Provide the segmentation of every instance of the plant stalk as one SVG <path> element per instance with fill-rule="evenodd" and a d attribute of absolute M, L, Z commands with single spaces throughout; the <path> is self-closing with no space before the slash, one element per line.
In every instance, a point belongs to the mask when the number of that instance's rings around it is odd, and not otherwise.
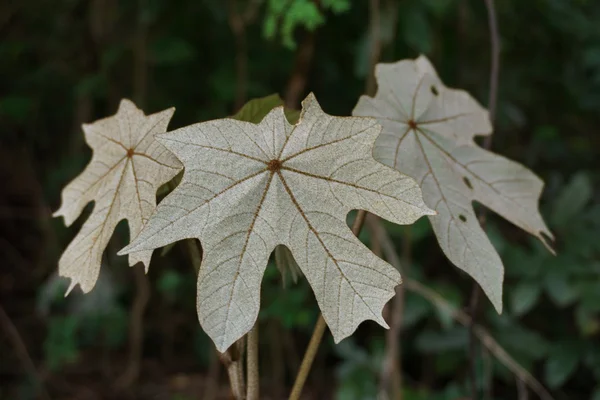
<path fill-rule="evenodd" d="M 327 325 L 322 314 L 320 314 L 301 364 L 299 371 L 297 375 L 291 392 L 288 400 L 299 400 L 303 388 L 313 363 Z M 358 236 L 364 224 L 367 212 L 363 210 L 359 210 L 354 221 L 352 228 L 353 235 Z"/>
<path fill-rule="evenodd" d="M 496 113 L 497 93 L 498 88 L 499 72 L 500 48 L 498 27 L 494 0 L 484 0 L 488 15 L 488 20 L 490 35 L 491 61 L 490 67 L 488 108 L 490 121 L 493 125 Z M 471 396 L 473 400 L 477 400 L 478 396 L 477 384 L 476 357 L 477 353 L 475 331 L 475 327 L 481 289 L 477 283 L 474 283 L 470 299 L 469 310 L 471 321 L 469 325 L 469 371 L 471 387 Z M 479 215 L 479 221 L 481 226 L 485 231 L 486 219 L 486 211 L 484 208 Z M 483 144 L 484 149 L 490 150 L 492 143 L 492 134 L 485 137 Z"/>
<path fill-rule="evenodd" d="M 258 319 L 254 326 L 247 336 L 247 393 L 246 400 L 259 400 L 259 381 L 260 383 L 259 374 L 259 326 Z"/>

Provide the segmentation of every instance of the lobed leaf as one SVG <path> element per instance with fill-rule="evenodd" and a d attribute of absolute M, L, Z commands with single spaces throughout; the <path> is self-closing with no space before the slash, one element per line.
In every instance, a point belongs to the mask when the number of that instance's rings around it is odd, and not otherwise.
<path fill-rule="evenodd" d="M 84 292 L 92 291 L 98 277 L 103 253 L 118 222 L 127 218 L 131 238 L 136 236 L 156 206 L 156 192 L 159 187 L 173 178 L 182 168 L 180 161 L 155 139 L 155 134 L 164 133 L 174 112 L 173 108 L 147 116 L 130 101 L 123 99 L 116 115 L 83 126 L 86 141 L 93 150 L 93 156 L 85 170 L 62 190 L 62 206 L 53 216 L 63 216 L 67 226 L 71 225 L 90 201 L 96 202 L 93 211 L 59 260 L 59 275 L 71 278 L 71 283 L 67 293 L 79 284 Z M 147 270 L 153 251 L 143 251 L 129 255 L 130 266 L 142 261 Z"/>
<path fill-rule="evenodd" d="M 299 122 L 292 126 L 285 117 L 283 107 L 274 108 L 257 124 L 228 119 L 217 120 L 191 125 L 160 136 L 159 140 L 181 160 L 185 167 L 182 183 L 161 202 L 137 238 L 118 254 L 147 251 L 187 238 L 199 238 L 204 250 L 198 281 L 197 309 L 201 325 L 222 352 L 251 329 L 257 319 L 260 303 L 260 285 L 270 254 L 278 244 L 288 248 L 311 286 L 336 342 L 350 335 L 363 320 L 372 319 L 387 328 L 381 314 L 383 306 L 394 294 L 394 287 L 400 283 L 400 276 L 392 266 L 377 257 L 353 235 L 346 222 L 346 216 L 352 209 L 363 209 L 399 224 L 410 224 L 420 217 L 433 213 L 424 203 L 418 186 L 412 179 L 374 160 L 372 156 L 372 146 L 381 129 L 373 118 L 335 117 L 324 114 L 312 93 L 304 100 Z"/>
<path fill-rule="evenodd" d="M 439 244 L 450 261 L 473 277 L 481 286 L 498 311 L 502 311 L 502 286 L 504 270 L 501 260 L 479 223 L 472 206 L 473 201 L 480 202 L 521 228 L 538 237 L 547 246 L 552 237 L 538 210 L 538 202 L 544 183 L 530 171 L 521 165 L 479 147 L 474 143 L 474 135 L 491 135 L 492 128 L 487 111 L 466 92 L 445 87 L 426 57 L 422 56 L 415 60 L 405 60 L 390 64 L 377 64 L 376 75 L 379 88 L 375 97 L 362 96 L 353 111 L 353 115 L 375 117 L 384 127 L 376 142 L 373 154 L 376 159 L 411 176 L 419 182 L 427 205 L 437 211 L 438 215 L 430 219 Z"/>

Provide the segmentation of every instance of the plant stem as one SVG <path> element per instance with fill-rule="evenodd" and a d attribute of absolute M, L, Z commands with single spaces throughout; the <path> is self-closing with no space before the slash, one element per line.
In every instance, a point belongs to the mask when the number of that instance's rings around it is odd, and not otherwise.
<path fill-rule="evenodd" d="M 245 385 L 244 381 L 242 356 L 244 351 L 244 346 L 245 338 L 243 337 L 237 341 L 224 353 L 217 352 L 219 358 L 225 367 L 227 371 L 233 396 L 237 400 L 241 400 L 245 399 Z"/>
<path fill-rule="evenodd" d="M 385 339 L 385 343 L 386 353 L 382 365 L 380 376 L 379 390 L 381 394 L 397 400 L 402 400 L 401 349 L 400 343 L 401 327 L 404 309 L 404 285 L 401 284 L 395 287 L 395 295 L 392 301 L 388 305 L 390 313 L 390 329 L 386 332 Z M 401 263 L 395 253 L 391 257 L 388 250 L 386 256 L 387 261 L 391 264 L 403 275 L 402 263 L 405 267 L 409 267 L 411 255 L 410 250 L 411 239 L 409 227 L 407 227 L 406 234 L 403 243 L 403 259 Z M 386 235 L 385 229 L 377 216 L 369 215 L 366 222 L 369 227 L 372 237 L 371 241 L 383 249 L 383 245 Z M 382 254 L 375 254 L 382 258 Z"/>
<path fill-rule="evenodd" d="M 293 387 L 288 400 L 299 400 L 303 387 L 311 368 L 327 325 L 321 313 L 320 314 L 303 359 Z"/>
<path fill-rule="evenodd" d="M 380 0 L 370 0 L 369 6 L 370 20 L 370 30 L 371 48 L 369 64 L 369 72 L 367 77 L 365 93 L 370 96 L 374 96 L 376 89 L 376 81 L 374 73 L 375 66 L 379 60 L 382 48 L 381 38 L 380 15 Z"/>
<path fill-rule="evenodd" d="M 247 336 L 247 393 L 246 400 L 258 400 L 259 398 L 259 344 L 259 326 L 258 319 L 254 326 Z"/>
<path fill-rule="evenodd" d="M 300 396 L 316 355 L 327 325 L 321 313 L 320 314 L 301 364 L 299 371 L 297 375 L 291 392 L 288 400 L 298 400 Z M 352 227 L 352 231 L 355 236 L 358 236 L 364 224 L 367 212 L 363 210 L 359 210 L 357 214 Z"/>
<path fill-rule="evenodd" d="M 244 337 L 235 343 L 224 353 L 217 352 L 219 358 L 226 368 L 228 375 L 231 389 L 236 400 L 241 400 L 245 398 L 244 393 L 245 392 L 244 387 L 243 365 L 242 358 Z M 194 239 L 187 239 L 186 244 L 193 267 L 196 273 L 199 273 L 202 257 L 202 251 L 198 242 Z"/>
<path fill-rule="evenodd" d="M 490 81 L 488 104 L 489 116 L 492 126 L 495 118 L 497 97 L 500 52 L 499 35 L 494 0 L 484 0 L 488 14 L 488 21 L 490 33 L 491 61 L 489 83 Z M 469 312 L 471 320 L 469 327 L 469 370 L 471 385 L 471 396 L 473 400 L 478 398 L 478 394 L 476 382 L 477 378 L 476 363 L 476 355 L 475 326 L 481 288 L 474 282 L 469 305 Z M 486 219 L 486 212 L 484 208 L 479 215 L 479 223 L 485 231 Z M 492 135 L 489 135 L 484 138 L 483 146 L 486 150 L 490 150 L 492 143 Z"/>

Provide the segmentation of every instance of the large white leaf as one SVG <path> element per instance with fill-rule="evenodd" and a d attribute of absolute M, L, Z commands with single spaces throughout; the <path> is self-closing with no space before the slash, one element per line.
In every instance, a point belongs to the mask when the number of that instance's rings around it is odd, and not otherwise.
<path fill-rule="evenodd" d="M 503 264 L 479 223 L 472 207 L 473 200 L 480 202 L 521 228 L 536 236 L 546 244 L 544 237 L 553 238 L 538 211 L 538 202 L 544 183 L 524 166 L 476 146 L 474 139 L 475 135 L 491 135 L 492 129 L 487 112 L 466 92 L 447 88 L 443 85 L 427 58 L 422 56 L 415 60 L 405 60 L 390 64 L 377 64 L 376 73 L 379 88 L 374 98 L 362 95 L 352 115 L 376 117 L 384 128 L 376 143 L 373 154 L 376 159 L 415 178 L 421 186 L 426 203 L 439 213 L 430 219 L 442 250 L 454 264 L 468 273 L 478 282 L 499 312 L 502 308 Z"/>
<path fill-rule="evenodd" d="M 259 311 L 261 281 L 270 254 L 277 245 L 287 245 L 312 288 L 336 342 L 350 335 L 362 321 L 370 319 L 387 326 L 381 315 L 382 307 L 394 295 L 394 287 L 400 283 L 400 276 L 394 268 L 374 255 L 352 233 L 346 223 L 346 214 L 353 209 L 365 209 L 398 224 L 410 224 L 422 215 L 433 214 L 424 204 L 419 187 L 414 180 L 374 160 L 371 147 L 382 128 L 372 118 L 334 117 L 324 114 L 312 93 L 304 101 L 299 123 L 292 125 L 285 119 L 283 107 L 275 108 L 258 124 L 225 119 L 196 124 L 159 136 L 159 140 L 183 161 L 185 171 L 181 184 L 162 201 L 138 237 L 119 254 L 154 249 L 185 238 L 200 238 L 204 252 L 198 279 L 197 305 L 200 323 L 215 343 L 218 350 L 224 351 L 253 327 Z"/>
<path fill-rule="evenodd" d="M 166 131 L 168 123 L 174 112 L 173 108 L 147 116 L 128 100 L 122 100 L 116 115 L 83 126 L 86 141 L 93 150 L 92 159 L 84 171 L 64 188 L 62 195 L 62 206 L 53 216 L 64 216 L 66 226 L 71 225 L 90 201 L 96 202 L 91 214 L 59 260 L 59 275 L 71 278 L 70 290 L 78 283 L 84 292 L 88 292 L 93 288 L 98 277 L 103 252 L 118 222 L 127 218 L 131 237 L 136 237 L 156 206 L 156 192 L 159 186 L 173 178 L 182 168 L 180 161 L 162 145 L 155 140 L 155 135 Z M 153 251 L 145 251 L 129 255 L 129 264 L 133 265 L 140 261 L 148 267 Z"/>

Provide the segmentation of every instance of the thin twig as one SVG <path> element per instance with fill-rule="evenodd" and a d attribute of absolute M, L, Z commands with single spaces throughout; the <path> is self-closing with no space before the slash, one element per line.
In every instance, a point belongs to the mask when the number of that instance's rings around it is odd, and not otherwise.
<path fill-rule="evenodd" d="M 490 85 L 488 103 L 489 117 L 492 124 L 495 118 L 499 72 L 499 64 L 500 50 L 499 35 L 494 0 L 484 0 L 487 8 L 491 50 L 491 60 L 489 84 Z M 474 338 L 474 327 L 476 320 L 480 294 L 480 288 L 477 283 L 474 283 L 469 306 L 469 311 L 472 322 L 469 327 L 469 366 L 471 386 L 471 395 L 473 400 L 476 400 L 478 395 L 476 380 L 477 380 L 476 361 L 476 346 Z M 490 150 L 492 143 L 492 135 L 489 135 L 484 138 L 483 146 L 486 150 Z M 486 219 L 486 212 L 484 208 L 480 213 L 479 218 L 480 224 L 485 231 Z"/>
<path fill-rule="evenodd" d="M 214 400 L 217 398 L 219 386 L 219 377 L 221 369 L 221 363 L 217 354 L 216 349 L 211 355 L 207 377 L 207 382 L 203 391 L 202 396 L 202 400 Z"/>
<path fill-rule="evenodd" d="M 477 342 L 474 329 L 479 307 L 480 288 L 477 282 L 474 282 L 472 286 L 471 296 L 469 302 L 468 311 L 470 318 L 470 323 L 468 326 L 469 337 L 468 352 L 468 359 L 469 377 L 471 392 L 471 398 L 474 400 L 478 400 L 477 377 L 477 367 L 476 363 L 478 342 Z M 485 224 L 485 220 L 480 216 L 480 222 L 483 228 Z"/>
<path fill-rule="evenodd" d="M 494 357 L 537 394 L 543 400 L 555 400 L 539 381 L 534 378 L 531 374 L 509 355 L 491 335 L 486 329 L 475 323 L 474 325 L 474 334 L 483 345 Z M 411 291 L 421 296 L 439 308 L 445 311 L 454 319 L 465 327 L 469 327 L 473 322 L 469 314 L 457 308 L 433 290 L 429 288 L 417 281 L 407 277 L 404 277 L 403 283 L 406 289 Z M 400 261 L 393 244 L 387 232 L 382 228 L 378 240 L 380 240 L 386 258 L 395 268 L 400 268 Z"/>
<path fill-rule="evenodd" d="M 144 338 L 144 316 L 150 295 L 150 284 L 145 270 L 138 265 L 134 270 L 134 274 L 136 291 L 130 315 L 129 332 L 129 351 L 126 369 L 116 381 L 116 387 L 120 389 L 126 389 L 131 387 L 139 377 Z M 147 68 L 147 40 L 148 24 L 141 16 L 146 7 L 146 0 L 137 0 L 138 24 L 133 45 L 134 60 L 133 65 L 133 79 L 134 83 L 133 92 L 134 98 L 139 107 L 143 107 L 147 96 Z"/>
<path fill-rule="evenodd" d="M 236 88 L 234 108 L 236 112 L 242 107 L 246 100 L 247 93 L 248 71 L 248 52 L 246 36 L 246 27 L 256 18 L 257 12 L 262 0 L 253 0 L 249 1 L 245 11 L 242 13 L 238 12 L 237 5 L 235 0 L 227 0 L 228 17 L 228 21 L 235 38 L 236 54 L 235 58 L 236 70 Z"/>
<path fill-rule="evenodd" d="M 286 88 L 284 99 L 285 107 L 293 109 L 297 109 L 300 98 L 304 92 L 306 85 L 315 49 L 316 35 L 316 30 L 312 31 L 306 32 L 306 36 L 300 45 L 296 53 L 294 68 Z"/>
<path fill-rule="evenodd" d="M 316 355 L 324 333 L 327 326 L 322 314 L 320 314 L 301 364 L 300 368 L 296 377 L 291 393 L 290 392 L 289 400 L 298 400 L 300 396 Z M 363 210 L 359 210 L 354 221 L 352 228 L 353 234 L 358 237 L 366 218 L 367 212 Z"/>
<path fill-rule="evenodd" d="M 15 351 L 21 360 L 23 366 L 35 381 L 35 387 L 43 399 L 50 400 L 50 397 L 30 355 L 16 327 L 1 305 L 0 306 L 0 322 L 10 341 L 12 341 L 12 345 Z"/>
<path fill-rule="evenodd" d="M 401 284 L 395 287 L 395 296 L 390 304 L 391 306 L 391 313 L 390 328 L 386 333 L 386 353 L 381 372 L 379 388 L 379 393 L 384 394 L 390 393 L 390 397 L 398 400 L 402 400 L 402 385 L 401 364 L 400 360 L 401 354 L 400 339 L 404 305 L 404 285 Z M 403 262 L 401 262 L 395 253 L 389 255 L 389 250 L 386 254 L 388 261 L 403 274 L 401 267 L 402 265 L 409 266 L 411 257 L 410 250 L 410 235 L 408 232 L 403 242 Z M 380 220 L 374 215 L 368 215 L 366 222 L 372 234 L 372 241 L 378 243 L 381 247 L 384 233 L 384 228 L 381 224 Z"/>
<path fill-rule="evenodd" d="M 370 0 L 369 6 L 370 22 L 370 37 L 371 41 L 370 52 L 370 60 L 365 92 L 366 95 L 371 96 L 375 95 L 376 85 L 376 81 L 374 71 L 376 65 L 380 57 L 382 48 L 381 37 L 380 14 L 380 0 Z"/>
<path fill-rule="evenodd" d="M 247 397 L 246 395 L 247 400 L 256 400 L 260 399 L 259 392 L 259 328 L 258 319 L 254 326 L 247 336 Z"/>
<path fill-rule="evenodd" d="M 494 0 L 485 0 L 488 16 L 490 34 L 491 56 L 490 79 L 489 85 L 490 84 L 488 105 L 489 115 L 492 122 L 495 120 L 499 77 L 500 51 L 500 42 Z M 491 135 L 488 135 L 484 143 L 484 147 L 488 150 L 491 146 Z"/>
<path fill-rule="evenodd" d="M 520 378 L 516 376 L 515 378 L 517 387 L 517 391 L 518 395 L 517 399 L 520 400 L 528 400 L 528 394 L 527 387 L 524 381 Z"/>
<path fill-rule="evenodd" d="M 243 337 L 223 353 L 216 351 L 219 359 L 223 364 L 227 371 L 232 392 L 236 400 L 245 398 L 245 386 L 243 372 L 243 354 L 244 348 L 243 343 L 245 339 Z M 196 274 L 200 272 L 202 257 L 202 249 L 196 239 L 187 239 L 186 245 L 191 262 Z M 174 185 L 170 184 L 172 190 Z"/>
<path fill-rule="evenodd" d="M 126 369 L 116 382 L 116 387 L 120 389 L 130 388 L 139 377 L 144 337 L 144 315 L 150 296 L 150 285 L 143 266 L 138 265 L 134 267 L 134 272 L 136 292 L 131 311 L 129 327 L 129 354 Z"/>
<path fill-rule="evenodd" d="M 243 355 L 245 338 L 242 338 L 237 341 L 224 353 L 217 353 L 220 359 L 227 371 L 233 396 L 237 400 L 243 400 L 245 397 L 245 387 L 243 373 Z"/>
<path fill-rule="evenodd" d="M 305 383 L 311 368 L 327 325 L 321 313 L 320 314 L 309 343 L 291 392 L 288 400 L 299 400 L 304 384 Z"/>

